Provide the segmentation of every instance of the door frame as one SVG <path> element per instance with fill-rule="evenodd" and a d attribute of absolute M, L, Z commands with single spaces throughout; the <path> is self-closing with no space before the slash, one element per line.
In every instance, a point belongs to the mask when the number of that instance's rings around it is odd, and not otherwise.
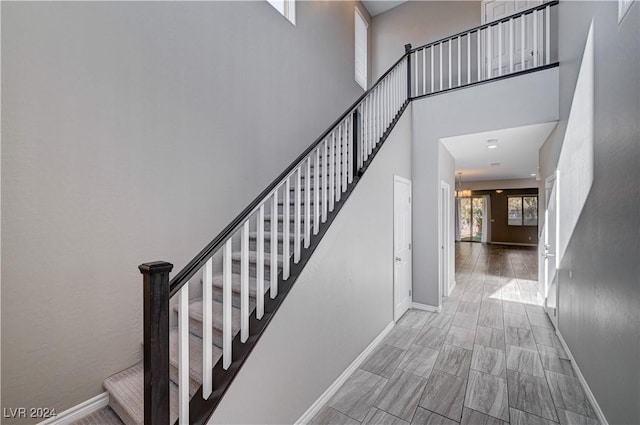
<path fill-rule="evenodd" d="M 557 169 L 545 179 L 545 219 L 543 241 L 543 252 L 549 239 L 548 213 L 547 213 L 552 193 L 551 189 L 555 189 L 555 228 L 554 245 L 556 257 L 552 257 L 556 268 L 555 303 L 555 307 L 553 311 L 548 307 L 547 302 L 548 296 L 550 291 L 553 286 L 553 282 L 547 282 L 548 276 L 548 262 L 544 259 L 544 264 L 542 268 L 545 292 L 544 297 L 544 307 L 546 312 L 556 329 L 558 328 L 559 314 L 558 304 L 559 292 L 559 284 L 558 271 L 559 267 L 558 248 L 559 233 L 558 229 L 560 218 L 560 207 L 559 202 L 560 198 L 559 187 L 559 173 Z"/>
<path fill-rule="evenodd" d="M 398 286 L 398 282 L 396 282 L 396 263 L 395 259 L 397 255 L 395 242 L 396 230 L 396 216 L 397 208 L 395 192 L 396 194 L 396 182 L 407 184 L 409 188 L 409 219 L 410 233 L 409 231 L 411 257 L 412 257 L 413 252 L 412 249 L 412 232 L 413 228 L 412 223 L 412 181 L 406 178 L 394 174 L 393 193 L 393 237 L 392 241 L 393 247 L 393 256 L 391 260 L 393 264 L 392 268 L 393 272 L 393 295 L 392 299 L 393 307 L 392 305 L 394 321 L 400 320 L 401 314 L 396 313 L 396 298 Z M 410 277 L 410 284 L 409 309 L 411 308 L 413 301 L 412 272 L 412 258 L 411 258 Z"/>
<path fill-rule="evenodd" d="M 450 184 L 443 180 L 441 180 L 439 195 L 438 222 L 439 227 L 438 236 L 438 260 L 439 300 L 440 304 L 443 296 L 449 296 L 451 289 L 450 269 L 451 231 L 451 188 Z"/>

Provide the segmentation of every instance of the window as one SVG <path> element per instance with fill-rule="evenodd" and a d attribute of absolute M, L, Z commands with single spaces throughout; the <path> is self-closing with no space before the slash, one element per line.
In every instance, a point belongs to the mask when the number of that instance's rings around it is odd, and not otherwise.
<path fill-rule="evenodd" d="M 268 4 L 269 3 L 294 25 L 295 25 L 295 0 L 267 0 Z"/>
<path fill-rule="evenodd" d="M 513 226 L 538 226 L 538 196 L 524 196 L 508 196 L 508 225 Z"/>
<path fill-rule="evenodd" d="M 355 80 L 365 91 L 367 88 L 367 53 L 368 23 L 357 7 L 355 9 Z"/>

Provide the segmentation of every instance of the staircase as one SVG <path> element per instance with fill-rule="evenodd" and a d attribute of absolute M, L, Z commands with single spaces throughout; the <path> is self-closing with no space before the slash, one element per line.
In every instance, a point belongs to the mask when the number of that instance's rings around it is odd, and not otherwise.
<path fill-rule="evenodd" d="M 491 31 L 508 31 L 509 40 L 513 40 L 513 26 L 530 18 L 544 22 L 547 41 L 550 33 L 550 9 L 559 3 L 553 1 L 520 13 L 414 49 L 406 45 L 404 54 L 398 61 L 189 263 L 169 281 L 172 264 L 164 262 L 147 263 L 139 266 L 144 278 L 144 361 L 106 379 L 103 384 L 109 395 L 109 406 L 82 419 L 77 424 L 122 424 L 131 425 L 206 424 L 221 399 L 285 298 L 316 247 L 410 102 L 415 99 L 453 89 L 479 84 L 487 80 L 544 69 L 552 66 L 548 41 L 545 47 L 544 60 L 531 69 L 516 70 L 512 53 L 507 64 L 502 63 L 503 51 L 499 50 L 498 66 L 494 72 L 490 59 L 485 71 L 480 59 L 481 43 L 491 38 Z M 442 69 L 444 45 L 448 50 L 448 79 Z M 436 73 L 434 57 L 439 54 L 440 72 Z M 195 296 L 190 296 L 195 282 L 200 286 Z M 457 54 L 457 75 L 451 63 Z M 472 56 L 472 41 L 477 47 L 478 55 Z"/>
<path fill-rule="evenodd" d="M 120 420 L 113 416 L 112 423 L 123 423 L 127 425 L 144 425 L 144 368 L 141 362 L 106 379 L 103 384 L 109 395 L 109 407 L 116 413 Z M 203 368 L 202 356 L 203 340 L 203 301 L 200 297 L 189 301 L 189 394 L 192 398 L 202 384 Z M 272 238 L 275 237 L 277 242 L 277 274 L 281 277 L 283 268 L 284 236 L 284 201 L 278 201 L 278 214 L 275 218 L 265 213 L 265 230 L 263 234 L 264 258 L 264 289 L 267 294 L 270 289 L 270 279 Z M 222 356 L 223 340 L 223 325 L 222 310 L 224 278 L 221 271 L 212 275 L 213 291 L 213 364 L 217 363 Z M 179 339 L 177 327 L 172 327 L 169 333 L 170 422 L 174 424 L 178 417 L 178 351 Z M 233 269 L 231 275 L 232 299 L 232 336 L 236 336 L 240 330 L 241 275 L 242 254 L 239 249 L 232 252 Z M 251 311 L 255 311 L 257 290 L 258 232 L 253 230 L 249 235 L 249 306 Z M 289 220 L 290 232 L 288 236 L 289 252 L 293 253 L 294 241 L 295 196 L 290 196 L 289 206 Z M 300 191 L 303 195 L 308 188 L 304 185 L 310 180 L 310 192 L 314 191 L 315 175 L 309 179 L 301 178 Z M 341 164 L 343 156 L 352 154 L 348 150 L 335 162 Z M 179 307 L 177 303 L 173 308 L 174 314 L 177 318 Z M 304 227 L 306 218 L 302 216 L 300 226 Z M 312 227 L 315 219 L 311 216 L 309 220 Z M 291 194 L 295 195 L 295 187 L 291 186 Z M 319 190 L 325 189 L 319 181 Z M 288 261 L 293 259 L 290 253 Z M 312 200 L 310 207 L 315 207 Z M 300 206 L 304 208 L 304 201 Z M 271 231 L 277 228 L 276 232 Z"/>

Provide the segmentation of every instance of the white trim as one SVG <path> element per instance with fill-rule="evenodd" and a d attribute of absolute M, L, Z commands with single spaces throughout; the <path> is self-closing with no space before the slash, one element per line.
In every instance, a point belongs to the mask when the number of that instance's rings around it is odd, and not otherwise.
<path fill-rule="evenodd" d="M 441 307 L 439 306 L 433 306 L 419 303 L 415 302 L 412 302 L 412 308 L 429 312 L 433 312 L 440 313 L 441 311 Z"/>
<path fill-rule="evenodd" d="M 382 341 L 393 328 L 395 326 L 395 322 L 391 321 L 385 328 L 346 369 L 327 389 L 309 408 L 295 423 L 297 425 L 305 425 L 311 421 L 320 410 L 338 390 L 344 383 L 357 369 Z"/>
<path fill-rule="evenodd" d="M 109 396 L 108 392 L 104 392 L 96 396 L 64 411 L 60 413 L 55 417 L 47 419 L 39 423 L 38 425 L 68 425 L 98 410 L 107 406 L 109 401 Z"/>
<path fill-rule="evenodd" d="M 575 359 L 561 334 L 559 330 L 556 329 L 556 333 L 563 347 L 571 362 L 573 369 L 585 392 L 591 404 L 594 409 L 599 421 L 603 425 L 609 425 L 607 420 L 599 405 L 586 380 L 581 372 L 577 363 Z"/>
<path fill-rule="evenodd" d="M 453 284 L 451 285 L 450 286 L 447 296 L 450 296 L 457 283 L 457 281 L 453 280 Z"/>
<path fill-rule="evenodd" d="M 539 246 L 537 244 L 523 243 L 504 242 L 494 241 L 490 241 L 492 242 L 488 242 L 488 244 L 502 245 L 517 246 L 522 246 L 535 247 Z"/>

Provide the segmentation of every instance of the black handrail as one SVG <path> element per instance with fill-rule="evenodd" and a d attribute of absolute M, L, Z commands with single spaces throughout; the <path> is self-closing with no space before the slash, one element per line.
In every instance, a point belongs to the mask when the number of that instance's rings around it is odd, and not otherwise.
<path fill-rule="evenodd" d="M 367 95 L 380 84 L 380 82 L 411 52 L 406 52 L 367 90 L 324 132 L 277 177 L 239 214 L 235 217 L 231 223 L 226 227 L 199 253 L 171 279 L 169 296 L 172 297 L 178 292 L 183 285 L 187 283 L 206 262 L 246 221 L 261 203 L 282 181 L 286 177 L 295 169 L 298 164 L 306 158 L 310 152 L 314 150 L 349 114 L 353 112 Z"/>
<path fill-rule="evenodd" d="M 433 42 L 430 42 L 421 46 L 416 47 L 411 50 L 412 53 L 435 45 L 440 44 L 455 38 L 475 32 L 477 32 L 492 26 L 505 22 L 517 17 L 527 15 L 536 11 L 545 9 L 559 4 L 559 0 L 553 0 L 520 12 L 515 13 L 506 17 L 487 23 L 481 25 L 438 40 Z"/>

